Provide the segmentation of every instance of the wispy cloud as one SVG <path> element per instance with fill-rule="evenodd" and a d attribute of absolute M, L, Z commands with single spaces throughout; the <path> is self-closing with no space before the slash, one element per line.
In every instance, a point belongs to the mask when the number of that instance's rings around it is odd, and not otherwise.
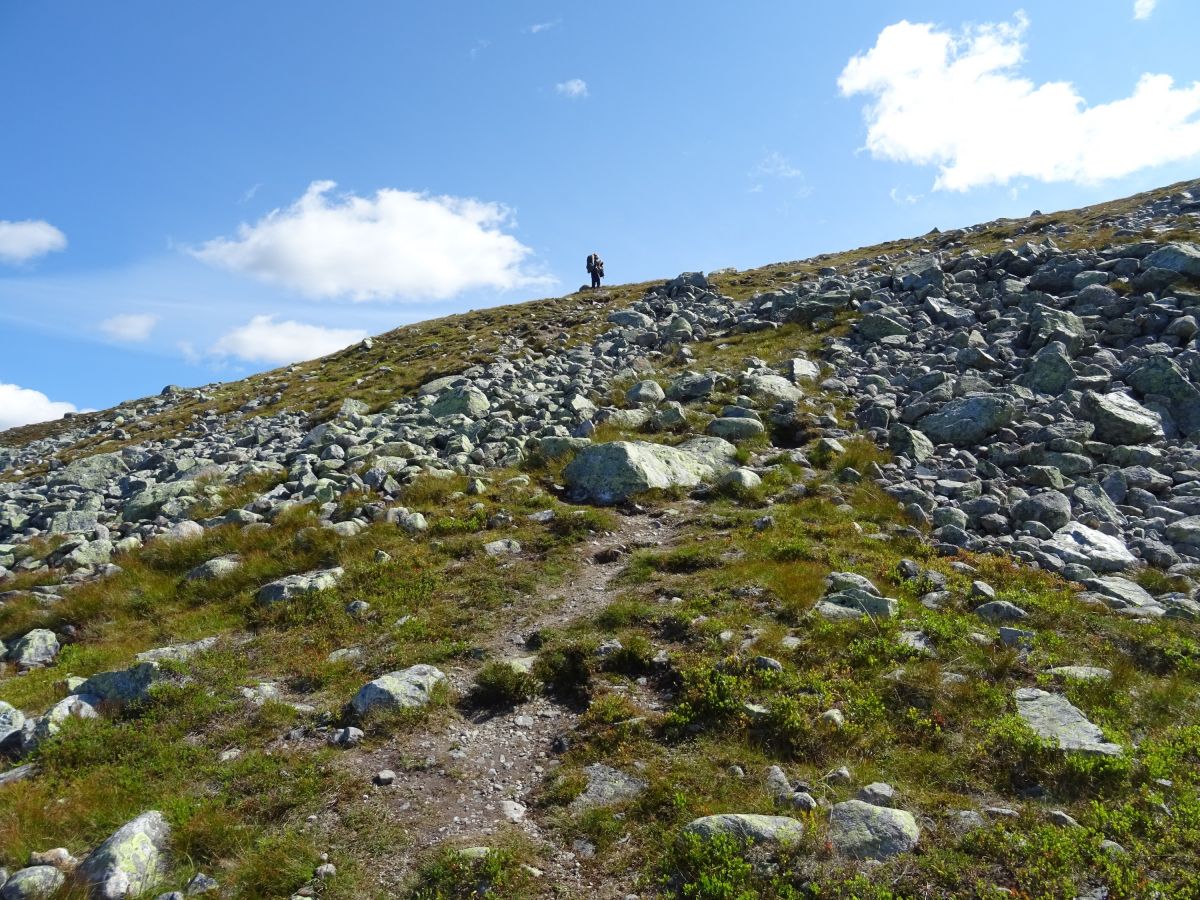
<path fill-rule="evenodd" d="M 899 205 L 912 205 L 917 203 L 923 198 L 924 194 L 915 194 L 902 191 L 897 187 L 892 187 L 889 192 L 889 196 L 892 201 Z"/>
<path fill-rule="evenodd" d="M 884 28 L 871 49 L 850 59 L 837 82 L 843 96 L 867 95 L 872 98 L 864 110 L 867 127 L 866 149 L 878 159 L 939 167 L 934 188 L 959 191 L 1024 177 L 1049 182 L 1096 183 L 1158 165 L 1200 157 L 1200 81 L 1178 89 L 1168 74 L 1142 74 L 1130 96 L 1105 104 L 1089 105 L 1070 82 L 1035 83 L 1019 74 L 1025 52 L 1023 37 L 1030 23 L 1022 12 L 1011 22 L 984 24 L 953 32 L 932 24 L 903 21 Z M 946 110 L 955 110 L 955 127 L 945 127 Z M 1020 123 L 1012 128 L 996 123 Z"/>
<path fill-rule="evenodd" d="M 584 80 L 577 78 L 573 78 L 566 81 L 555 84 L 555 89 L 558 94 L 569 99 L 583 99 L 589 96 L 588 84 Z"/>
<path fill-rule="evenodd" d="M 534 24 L 528 27 L 528 31 L 532 34 L 538 34 L 549 30 L 562 23 L 562 19 L 560 18 L 552 21 L 548 21 Z"/>
<path fill-rule="evenodd" d="M 255 183 L 243 193 L 240 202 L 244 203 L 248 202 L 254 198 L 262 186 L 262 183 Z"/>
<path fill-rule="evenodd" d="M 120 314 L 102 321 L 99 325 L 100 331 L 111 339 L 124 342 L 139 342 L 148 340 L 158 321 L 158 316 L 150 314 Z"/>
<path fill-rule="evenodd" d="M 1135 0 L 1133 13 L 1136 20 L 1143 20 L 1149 18 L 1152 14 L 1157 6 L 1158 0 Z"/>
<path fill-rule="evenodd" d="M 491 41 L 488 39 L 478 39 L 468 52 L 470 57 L 473 59 L 478 57 L 480 53 L 491 46 Z"/>
<path fill-rule="evenodd" d="M 0 263 L 16 265 L 29 261 L 45 254 L 63 250 L 67 245 L 66 235 L 50 223 L 40 220 L 7 221 L 0 219 Z"/>
<path fill-rule="evenodd" d="M 283 364 L 311 359 L 329 354 L 364 339 L 368 334 L 363 330 L 333 328 L 302 323 L 290 320 L 280 321 L 269 315 L 257 315 L 246 324 L 228 332 L 217 341 L 212 350 L 216 356 L 232 356 L 245 361 Z M 192 351 L 190 345 L 184 352 Z"/>
<path fill-rule="evenodd" d="M 747 192 L 754 193 L 761 193 L 765 191 L 764 180 L 774 180 L 787 184 L 787 192 L 799 199 L 810 195 L 812 190 L 807 181 L 803 170 L 793 165 L 789 159 L 777 151 L 773 151 L 766 154 L 746 175 L 754 182 Z M 779 196 L 782 185 L 778 185 L 779 190 L 772 190 L 772 196 Z"/>
<path fill-rule="evenodd" d="M 531 270 L 527 262 L 533 251 L 504 230 L 513 224 L 512 212 L 502 205 L 469 198 L 436 196 L 384 187 L 372 196 L 332 195 L 336 183 L 317 180 L 292 206 L 272 211 L 253 224 L 241 224 L 235 237 L 219 237 L 189 251 L 196 257 L 212 265 L 290 288 L 304 295 L 325 298 L 347 297 L 353 300 L 446 299 L 475 288 L 509 289 L 550 284 L 552 280 Z"/>
<path fill-rule="evenodd" d="M 792 165 L 788 159 L 778 152 L 770 152 L 757 165 L 751 175 L 789 179 L 804 179 L 804 171 Z"/>

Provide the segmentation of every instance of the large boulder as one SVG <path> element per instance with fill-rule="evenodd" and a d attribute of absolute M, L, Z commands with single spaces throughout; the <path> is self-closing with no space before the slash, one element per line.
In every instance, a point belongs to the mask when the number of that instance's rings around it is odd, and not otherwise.
<path fill-rule="evenodd" d="M 431 665 L 418 664 L 406 669 L 385 674 L 363 686 L 351 701 L 351 706 L 358 715 L 362 716 L 377 710 L 405 709 L 418 708 L 426 705 L 430 702 L 434 688 L 447 677 L 442 671 Z"/>
<path fill-rule="evenodd" d="M 892 272 L 892 287 L 898 291 L 920 291 L 927 288 L 939 288 L 944 286 L 947 277 L 942 271 L 937 257 L 932 255 L 919 255 L 895 265 Z"/>
<path fill-rule="evenodd" d="M 850 800 L 834 805 L 830 820 L 830 840 L 839 855 L 855 859 L 884 859 L 913 850 L 918 843 L 920 831 L 913 815 L 906 811 L 872 804 L 859 800 Z"/>
<path fill-rule="evenodd" d="M 1083 321 L 1073 313 L 1037 304 L 1031 311 L 1029 321 L 1029 348 L 1035 351 L 1055 342 L 1061 343 L 1066 353 L 1073 357 L 1078 354 L 1087 341 L 1087 332 Z"/>
<path fill-rule="evenodd" d="M 1123 751 L 1120 745 L 1105 741 L 1101 729 L 1092 723 L 1063 696 L 1035 688 L 1018 688 L 1014 693 L 1018 714 L 1028 727 L 1043 739 L 1051 742 L 1063 751 L 1071 751 L 1094 755 L 1121 756 Z"/>
<path fill-rule="evenodd" d="M 1073 521 L 1059 529 L 1050 540 L 1041 545 L 1044 551 L 1060 558 L 1066 563 L 1083 565 L 1097 572 L 1111 572 L 1123 570 L 1136 563 L 1136 559 L 1121 540 Z"/>
<path fill-rule="evenodd" d="M 574 494 L 603 504 L 618 503 L 648 490 L 695 486 L 732 468 L 737 448 L 722 439 L 710 437 L 703 443 L 692 441 L 676 447 L 650 443 L 621 441 L 594 445 L 581 450 L 563 471 L 564 480 Z"/>
<path fill-rule="evenodd" d="M 1200 552 L 1200 516 L 1188 516 L 1167 525 L 1165 532 L 1166 538 L 1173 543 L 1194 552 Z"/>
<path fill-rule="evenodd" d="M 443 418 L 455 415 L 463 415 L 473 418 L 479 418 L 487 413 L 490 409 L 490 402 L 488 398 L 483 392 L 472 386 L 465 386 L 448 391 L 442 395 L 430 409 L 431 414 L 437 418 Z"/>
<path fill-rule="evenodd" d="M 1171 415 L 1182 434 L 1186 436 L 1200 430 L 1200 391 L 1187 377 L 1179 366 L 1172 360 L 1164 356 L 1154 356 L 1142 363 L 1126 377 L 1127 383 L 1143 396 L 1161 398 L 1166 401 Z"/>
<path fill-rule="evenodd" d="M 1095 425 L 1095 435 L 1098 440 L 1119 445 L 1138 444 L 1160 440 L 1164 437 L 1162 421 L 1158 413 L 1148 410 L 1129 395 L 1118 392 L 1100 394 L 1094 391 L 1086 391 L 1081 402 L 1081 411 L 1086 419 Z"/>
<path fill-rule="evenodd" d="M 157 811 L 149 811 L 123 825 L 91 853 L 77 869 L 76 877 L 89 887 L 92 896 L 106 900 L 139 896 L 147 892 L 163 877 L 166 867 L 166 855 L 170 838 L 170 827 L 162 813 Z"/>
<path fill-rule="evenodd" d="M 742 842 L 772 846 L 786 846 L 797 843 L 803 837 L 804 825 L 799 821 L 790 817 L 732 813 L 707 816 L 694 820 L 684 827 L 684 833 L 694 834 L 703 839 L 710 839 L 717 836 L 728 836 Z"/>
<path fill-rule="evenodd" d="M 1013 518 L 1019 522 L 1035 521 L 1044 525 L 1053 531 L 1060 529 L 1071 521 L 1072 515 L 1071 503 L 1067 497 L 1060 492 L 1051 490 L 1024 498 L 1013 506 Z"/>
<path fill-rule="evenodd" d="M 947 403 L 937 412 L 920 419 L 916 427 L 936 444 L 952 444 L 956 446 L 965 446 L 977 444 L 992 434 L 1011 423 L 1015 410 L 1013 402 L 1006 397 L 991 395 L 981 395 L 960 398 Z"/>
<path fill-rule="evenodd" d="M 1142 263 L 1142 270 L 1159 269 L 1200 280 L 1200 246 L 1194 243 L 1180 242 L 1166 245 L 1145 257 Z"/>
<path fill-rule="evenodd" d="M 104 488 L 110 480 L 118 478 L 129 471 L 128 466 L 119 452 L 96 455 L 75 460 L 51 475 L 49 480 L 51 485 L 76 485 L 92 490 L 99 490 Z"/>
<path fill-rule="evenodd" d="M 21 710 L 4 701 L 0 701 L 0 749 L 11 743 L 19 740 L 26 718 Z"/>

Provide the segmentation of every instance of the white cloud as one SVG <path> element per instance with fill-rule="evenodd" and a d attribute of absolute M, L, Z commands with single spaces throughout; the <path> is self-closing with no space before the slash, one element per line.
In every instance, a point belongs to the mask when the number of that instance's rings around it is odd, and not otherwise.
<path fill-rule="evenodd" d="M 588 97 L 589 93 L 587 84 L 583 79 L 576 78 L 555 84 L 555 89 L 558 94 L 569 99 L 583 99 Z"/>
<path fill-rule="evenodd" d="M 1149 18 L 1157 6 L 1158 0 L 1135 0 L 1134 5 L 1134 18 L 1138 20 L 1143 20 Z"/>
<path fill-rule="evenodd" d="M 561 24 L 561 18 L 551 21 L 532 24 L 529 28 L 529 32 L 533 34 L 538 34 L 551 29 Z"/>
<path fill-rule="evenodd" d="M 438 196 L 386 188 L 367 198 L 350 194 L 330 198 L 335 182 L 317 181 L 290 207 L 274 210 L 254 224 L 240 224 L 236 237 L 214 239 L 190 251 L 205 262 L 291 288 L 311 297 L 347 297 L 359 301 L 379 299 L 446 299 L 470 289 L 504 289 L 551 284 L 553 280 L 529 271 L 525 263 L 532 251 L 503 229 L 513 223 L 511 212 L 502 205 L 466 198 Z"/>
<path fill-rule="evenodd" d="M 100 330 L 111 339 L 126 342 L 140 342 L 148 339 L 158 321 L 158 317 L 150 314 L 121 314 L 102 321 L 99 325 Z"/>
<path fill-rule="evenodd" d="M 851 58 L 837 82 L 844 97 L 867 93 L 874 98 L 866 107 L 867 148 L 875 158 L 939 167 L 936 189 L 959 190 L 1026 177 L 1052 182 L 1093 183 L 1130 174 L 1141 169 L 1200 156 L 1200 81 L 1178 89 L 1169 75 L 1142 74 L 1131 96 L 1105 104 L 1089 105 L 1070 82 L 1049 82 L 1037 85 L 1017 73 L 1026 49 L 1021 40 L 1029 22 L 1022 12 L 1010 23 L 983 24 L 954 33 L 926 24 L 903 21 L 883 29 L 871 50 Z"/>
<path fill-rule="evenodd" d="M 9 221 L 0 220 L 0 263 L 19 264 L 48 253 L 63 250 L 67 245 L 67 240 L 62 231 L 47 222 L 39 220 Z"/>
<path fill-rule="evenodd" d="M 233 356 L 246 361 L 282 364 L 312 359 L 332 353 L 367 337 L 366 331 L 355 329 L 340 329 L 306 324 L 290 320 L 276 321 L 274 316 L 260 315 L 252 318 L 248 323 L 225 334 L 215 344 L 212 352 L 219 356 Z"/>
<path fill-rule="evenodd" d="M 14 384 L 0 383 L 0 431 L 23 425 L 59 419 L 66 413 L 77 412 L 77 407 L 71 403 L 51 401 L 46 395 L 38 391 L 21 387 Z"/>

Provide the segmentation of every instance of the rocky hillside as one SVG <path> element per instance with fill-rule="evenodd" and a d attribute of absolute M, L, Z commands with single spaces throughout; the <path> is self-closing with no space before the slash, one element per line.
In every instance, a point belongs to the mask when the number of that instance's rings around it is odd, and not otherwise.
<path fill-rule="evenodd" d="M 1200 324 L 1200 182 L 1086 209 L 1010 220 L 746 272 L 722 271 L 478 312 L 397 330 L 332 356 L 230 384 L 175 389 L 107 411 L 0 434 L 0 896 L 459 897 L 1194 897 L 1200 895 Z"/>

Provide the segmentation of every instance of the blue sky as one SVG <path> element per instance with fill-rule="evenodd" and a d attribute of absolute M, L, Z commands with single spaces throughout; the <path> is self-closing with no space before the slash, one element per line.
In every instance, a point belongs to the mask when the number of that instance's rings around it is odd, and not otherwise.
<path fill-rule="evenodd" d="M 365 334 L 449 312 L 563 293 L 585 282 L 584 256 L 598 249 L 615 282 L 667 277 L 682 270 L 747 267 L 1010 215 L 1081 205 L 1200 175 L 1200 56 L 1194 52 L 1200 7 L 1190 0 L 972 2 L 921 2 L 708 2 L 347 2 L 26 2 L 0 1 L 0 428 L 156 392 L 165 383 L 197 384 L 230 378 L 332 350 Z"/>

